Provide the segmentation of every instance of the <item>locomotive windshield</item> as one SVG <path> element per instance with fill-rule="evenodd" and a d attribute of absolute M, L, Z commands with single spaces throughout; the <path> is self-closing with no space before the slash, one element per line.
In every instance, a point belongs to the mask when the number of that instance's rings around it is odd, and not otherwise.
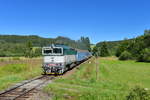
<path fill-rule="evenodd" d="M 52 52 L 52 50 L 44 50 L 44 54 L 51 54 Z"/>
<path fill-rule="evenodd" d="M 57 54 L 61 54 L 62 52 L 61 48 L 53 48 L 53 53 Z"/>
<path fill-rule="evenodd" d="M 43 55 L 62 55 L 63 53 L 62 48 L 56 47 L 52 48 L 43 48 Z"/>

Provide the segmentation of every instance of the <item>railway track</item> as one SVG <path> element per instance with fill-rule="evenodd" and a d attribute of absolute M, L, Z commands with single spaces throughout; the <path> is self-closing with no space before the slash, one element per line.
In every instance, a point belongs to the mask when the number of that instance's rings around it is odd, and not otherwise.
<path fill-rule="evenodd" d="M 55 76 L 48 76 L 45 75 L 38 77 L 34 79 L 27 81 L 17 85 L 14 87 L 0 93 L 0 100 L 25 100 L 38 91 L 35 90 L 40 87 L 42 85 L 43 85 L 49 81 L 55 78 L 53 77 Z"/>

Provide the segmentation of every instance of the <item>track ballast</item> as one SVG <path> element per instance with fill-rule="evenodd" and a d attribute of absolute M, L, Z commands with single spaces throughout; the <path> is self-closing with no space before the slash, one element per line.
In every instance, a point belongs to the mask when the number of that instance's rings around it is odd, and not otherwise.
<path fill-rule="evenodd" d="M 48 76 L 44 75 L 42 76 L 41 76 L 37 78 L 33 79 L 23 83 L 16 86 L 1 93 L 0 94 L 0 100 L 25 100 L 31 96 L 33 92 L 33 95 L 36 91 L 34 90 L 48 81 L 54 79 L 54 76 Z"/>

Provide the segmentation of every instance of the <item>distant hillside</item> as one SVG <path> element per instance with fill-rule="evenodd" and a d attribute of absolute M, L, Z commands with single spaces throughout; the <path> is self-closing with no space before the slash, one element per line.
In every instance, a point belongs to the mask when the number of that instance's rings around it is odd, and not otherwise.
<path fill-rule="evenodd" d="M 3 43 L 11 43 L 24 44 L 28 41 L 31 41 L 32 42 L 34 46 L 44 46 L 53 42 L 55 40 L 51 38 L 44 38 L 34 35 L 25 36 L 13 35 L 0 35 L 0 42 Z"/>
<path fill-rule="evenodd" d="M 0 43 L 4 43 L 19 44 L 24 44 L 28 42 L 28 41 L 32 42 L 33 46 L 41 47 L 51 45 L 49 44 L 55 43 L 60 44 L 64 44 L 68 45 L 72 47 L 80 48 L 85 49 L 81 47 L 78 46 L 80 45 L 77 45 L 77 41 L 69 39 L 70 38 L 59 36 L 56 38 L 45 38 L 34 35 L 25 36 L 15 35 L 0 35 Z"/>
<path fill-rule="evenodd" d="M 64 44 L 72 47 L 75 48 L 86 50 L 89 50 L 87 43 L 89 43 L 89 38 L 87 37 L 81 37 L 83 38 L 77 41 L 73 40 L 72 40 L 66 37 L 59 36 L 56 38 L 45 38 L 34 35 L 25 36 L 15 35 L 0 35 L 0 56 L 14 56 L 18 55 L 19 56 L 24 55 L 26 43 L 30 41 L 34 47 L 40 47 L 47 46 L 53 43 L 56 44 Z"/>

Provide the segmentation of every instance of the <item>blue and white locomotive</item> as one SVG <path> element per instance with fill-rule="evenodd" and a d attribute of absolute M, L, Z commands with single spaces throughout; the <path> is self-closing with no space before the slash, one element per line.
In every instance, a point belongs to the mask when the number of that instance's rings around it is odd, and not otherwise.
<path fill-rule="evenodd" d="M 42 48 L 42 53 L 44 57 L 43 58 L 43 70 L 45 74 L 61 74 L 73 67 L 73 65 L 81 62 L 87 59 L 92 56 L 90 52 L 86 50 L 84 50 L 74 49 L 68 46 L 62 45 L 55 44 L 57 45 L 52 44 L 52 45 L 45 47 Z"/>

